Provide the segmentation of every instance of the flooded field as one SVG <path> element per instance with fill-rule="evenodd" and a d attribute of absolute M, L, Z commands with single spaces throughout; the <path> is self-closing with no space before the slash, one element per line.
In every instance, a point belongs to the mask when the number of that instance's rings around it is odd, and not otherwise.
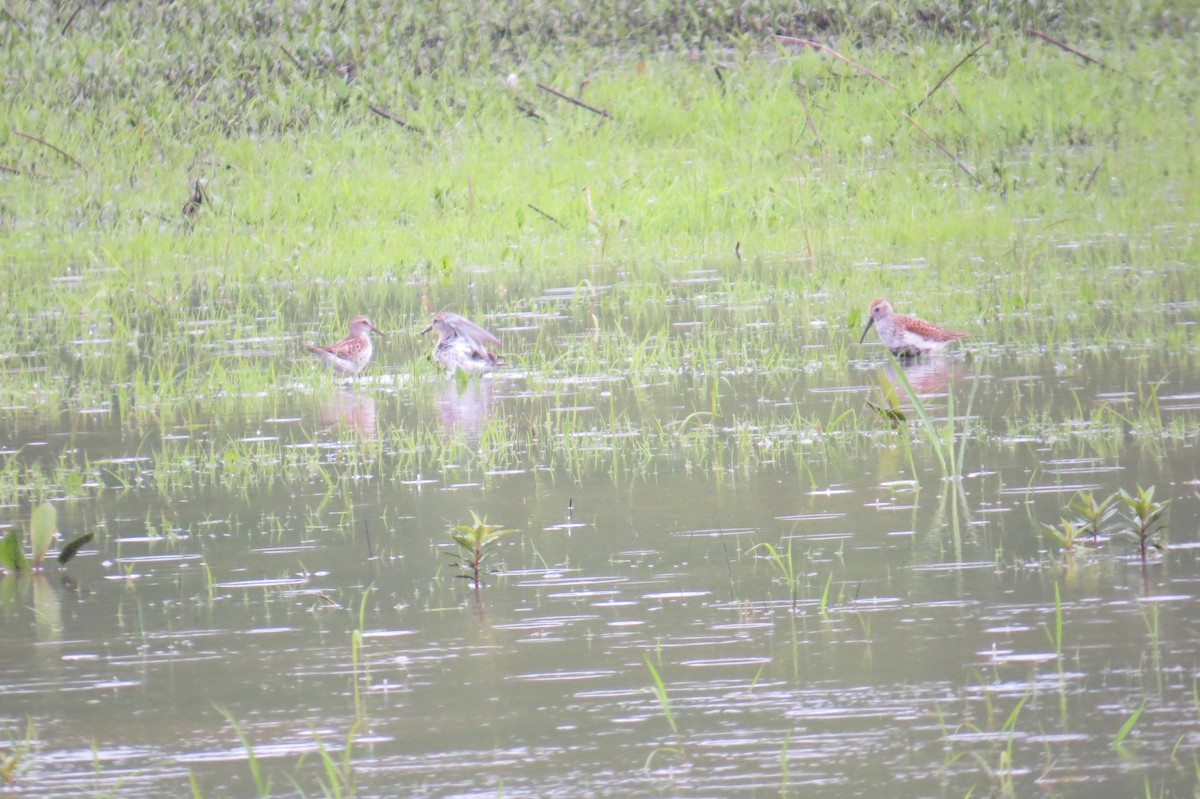
<path fill-rule="evenodd" d="M 1196 16 L 1187 3 L 855 4 L 617 4 L 376 3 L 57 4 L 38 0 L 0 13 L 3 102 L 0 145 L 0 796 L 93 797 L 1029 797 L 1196 799 L 1200 778 L 1200 220 Z M 460 382 L 430 361 L 446 312 L 462 314 L 497 335 L 504 367 Z M 881 345 L 901 324 L 876 299 L 968 336 L 938 354 L 901 364 Z M 441 358 L 486 370 L 492 359 L 447 337 Z M 82 535 L 91 537 L 65 566 L 54 558 Z M 354 330 L 344 349 L 313 356 Z"/>
<path fill-rule="evenodd" d="M 561 311 L 480 319 L 504 338 L 508 368 L 463 384 L 434 372 L 419 328 L 387 332 L 374 365 L 353 385 L 304 368 L 295 342 L 248 343 L 245 356 L 296 361 L 293 378 L 257 395 L 198 399 L 185 424 L 137 420 L 112 403 L 47 415 L 10 410 L 3 441 L 9 476 L 63 481 L 70 489 L 55 502 L 63 536 L 94 532 L 97 538 L 65 569 L 0 577 L 0 724 L 22 757 L 20 783 L 39 796 L 115 795 L 608 796 L 808 796 L 895 795 L 1191 796 L 1200 728 L 1197 603 L 1200 592 L 1200 401 L 1194 305 L 1161 310 L 1188 343 L 1180 348 L 1064 342 L 1051 351 L 1007 346 L 979 327 L 944 354 L 896 367 L 875 339 L 820 317 L 821 297 L 808 300 L 809 320 L 786 320 L 783 309 L 739 308 L 682 289 L 664 331 L 624 360 L 571 361 L 581 345 L 605 351 L 584 314 Z M 1098 498 L 1143 487 L 1169 502 L 1166 528 L 1142 558 L 1124 511 L 1068 550 L 1042 527 L 1075 518 L 1067 506 L 1086 491 Z M 477 592 L 450 559 L 450 530 L 474 514 L 507 528 Z M 643 352 L 703 334 L 706 326 L 735 349 L 698 367 L 683 359 L 669 372 L 636 363 Z M 768 367 L 738 359 L 749 336 L 786 359 Z M 871 410 L 895 386 L 902 425 Z M 21 530 L 28 507 L 11 506 L 8 527 Z M 523 367 L 533 349 L 557 367 Z"/>

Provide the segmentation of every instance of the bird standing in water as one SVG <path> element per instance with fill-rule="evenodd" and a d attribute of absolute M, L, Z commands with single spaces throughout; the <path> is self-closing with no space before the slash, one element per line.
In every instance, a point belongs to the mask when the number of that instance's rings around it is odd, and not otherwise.
<path fill-rule="evenodd" d="M 325 345 L 304 344 L 305 349 L 309 350 L 326 366 L 341 374 L 356 375 L 367 365 L 373 354 L 373 344 L 370 336 L 371 332 L 382 335 L 380 330 L 365 316 L 357 315 L 350 320 L 348 335 L 336 343 Z"/>
<path fill-rule="evenodd" d="M 422 335 L 436 329 L 439 339 L 433 349 L 432 358 L 452 372 L 461 369 L 468 375 L 481 375 L 492 371 L 501 364 L 498 355 L 488 350 L 487 345 L 499 346 L 500 341 L 495 335 L 471 321 L 453 312 L 444 311 L 436 314 L 428 327 L 422 331 Z"/>
<path fill-rule="evenodd" d="M 967 337 L 967 333 L 947 330 L 927 321 L 912 316 L 895 313 L 890 303 L 884 299 L 879 298 L 872 301 L 869 307 L 869 320 L 860 339 L 861 344 L 870 328 L 874 325 L 882 341 L 897 358 L 910 358 L 942 350 L 948 342 Z"/>

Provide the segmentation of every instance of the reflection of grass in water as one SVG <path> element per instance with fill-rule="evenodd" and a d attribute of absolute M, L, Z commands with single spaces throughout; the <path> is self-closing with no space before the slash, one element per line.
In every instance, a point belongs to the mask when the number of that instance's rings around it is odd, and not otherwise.
<path fill-rule="evenodd" d="M 1058 582 L 1055 582 L 1054 586 L 1055 608 L 1053 630 L 1047 630 L 1048 636 L 1058 658 L 1061 659 L 1063 651 L 1063 612 L 1060 588 Z"/>

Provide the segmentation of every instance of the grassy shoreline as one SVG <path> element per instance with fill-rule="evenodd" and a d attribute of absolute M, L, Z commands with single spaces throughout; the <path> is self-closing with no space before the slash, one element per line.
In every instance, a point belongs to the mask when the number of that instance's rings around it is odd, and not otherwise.
<path fill-rule="evenodd" d="M 996 26 L 989 40 L 915 32 L 848 44 L 843 54 L 888 83 L 830 55 L 746 31 L 704 49 L 556 47 L 520 60 L 495 51 L 460 69 L 401 64 L 359 5 L 333 48 L 330 25 L 240 16 L 203 18 L 177 7 L 86 9 L 55 39 L 60 17 L 37 5 L 25 18 L 4 20 L 7 121 L 0 125 L 0 266 L 8 324 L 0 329 L 2 417 L 19 426 L 52 412 L 120 407 L 127 427 L 188 425 L 197 417 L 315 379 L 298 342 L 339 337 L 350 314 L 366 312 L 390 332 L 380 359 L 404 377 L 427 379 L 426 342 L 415 338 L 432 308 L 451 307 L 512 333 L 507 353 L 528 373 L 533 390 L 555 392 L 555 379 L 624 374 L 641 383 L 684 371 L 705 376 L 751 370 L 783 386 L 796 371 L 844 370 L 868 299 L 880 295 L 954 327 L 976 328 L 982 356 L 1159 346 L 1194 364 L 1197 343 L 1184 321 L 1198 294 L 1200 185 L 1193 128 L 1198 67 L 1192 30 L 1161 36 L 1147 10 L 1136 25 L 1110 11 L 1104 28 L 1077 16 L 1026 20 L 1066 37 L 1106 65 L 1099 67 L 1035 36 Z M 611 119 L 541 90 L 541 82 L 611 114 Z M 200 205 L 184 212 L 198 180 L 205 189 Z"/>

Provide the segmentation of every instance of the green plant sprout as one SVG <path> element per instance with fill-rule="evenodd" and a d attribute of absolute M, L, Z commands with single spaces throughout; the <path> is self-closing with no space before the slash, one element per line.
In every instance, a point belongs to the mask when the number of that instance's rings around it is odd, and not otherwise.
<path fill-rule="evenodd" d="M 1139 546 L 1140 554 L 1144 560 L 1147 553 L 1147 547 L 1152 546 L 1160 550 L 1166 549 L 1163 534 L 1167 527 L 1162 518 L 1171 500 L 1156 502 L 1153 498 L 1155 486 L 1144 489 L 1138 484 L 1136 498 L 1121 488 L 1117 496 L 1129 511 L 1129 521 L 1134 527 L 1128 532 Z"/>
<path fill-rule="evenodd" d="M 1118 511 L 1115 502 L 1117 495 L 1113 493 L 1098 503 L 1091 491 L 1080 491 L 1075 496 L 1068 507 L 1078 513 L 1080 518 L 1081 534 L 1090 534 L 1093 539 L 1093 544 L 1097 542 L 1102 526 Z"/>
<path fill-rule="evenodd" d="M 1046 536 L 1059 544 L 1065 552 L 1070 553 L 1074 551 L 1076 541 L 1084 532 L 1084 528 L 1072 520 L 1064 518 L 1060 520 L 1060 528 L 1047 523 L 1042 523 L 1043 531 Z"/>
<path fill-rule="evenodd" d="M 1119 511 L 1119 505 L 1124 505 L 1128 512 L 1128 521 L 1133 527 L 1122 532 L 1137 543 L 1141 554 L 1144 559 L 1148 547 L 1165 548 L 1163 536 L 1166 526 L 1162 518 L 1170 500 L 1160 502 L 1153 500 L 1154 486 L 1144 490 L 1139 484 L 1136 497 L 1122 488 L 1099 501 L 1091 491 L 1079 491 L 1067 507 L 1077 514 L 1076 518 L 1062 517 L 1058 526 L 1042 523 L 1043 533 L 1062 547 L 1065 552 L 1073 551 L 1079 539 L 1091 535 L 1093 545 L 1098 544 L 1101 531 Z"/>
<path fill-rule="evenodd" d="M 458 576 L 470 580 L 477 592 L 481 585 L 484 563 L 493 553 L 501 538 L 516 531 L 501 526 L 488 524 L 486 520 L 471 510 L 473 522 L 469 524 L 460 524 L 451 529 L 451 538 L 460 550 L 451 554 L 458 566 L 464 573 Z"/>

